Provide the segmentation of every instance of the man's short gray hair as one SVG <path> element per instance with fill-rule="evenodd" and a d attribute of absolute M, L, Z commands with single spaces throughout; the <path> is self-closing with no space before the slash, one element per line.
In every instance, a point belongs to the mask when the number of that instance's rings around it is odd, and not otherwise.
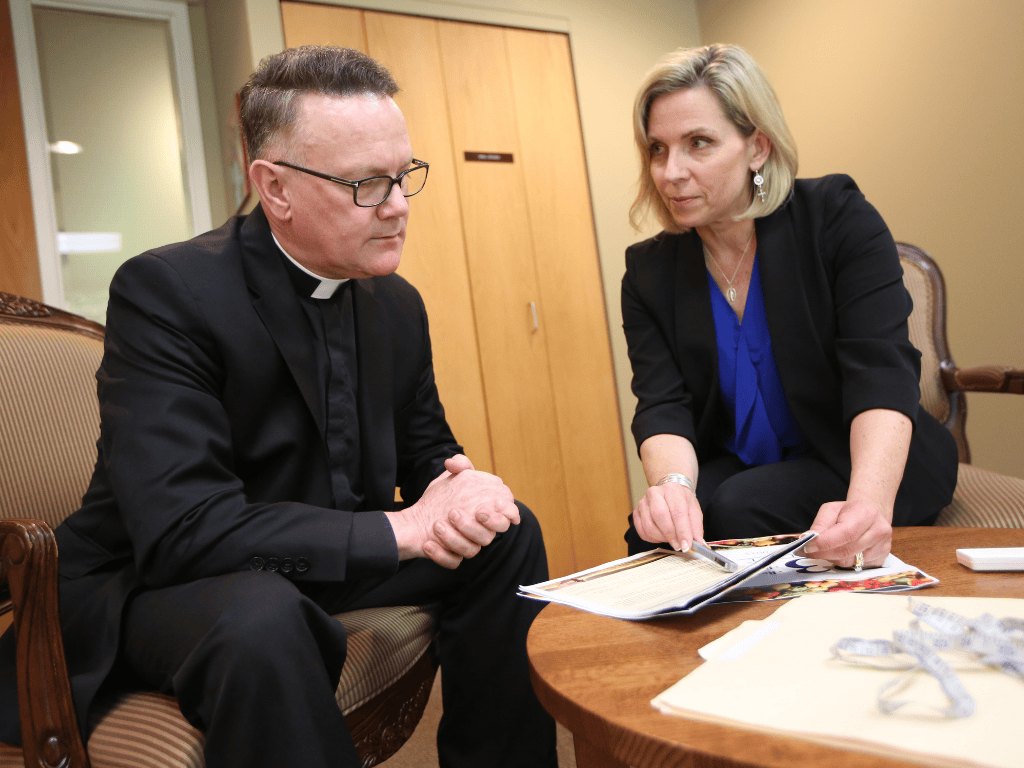
<path fill-rule="evenodd" d="M 310 93 L 341 97 L 359 96 L 393 97 L 400 89 L 388 70 L 376 60 L 357 50 L 332 46 L 303 46 L 289 49 L 263 59 L 239 93 L 241 127 L 250 160 L 260 159 L 275 140 L 289 134 L 297 118 L 298 97 Z"/>

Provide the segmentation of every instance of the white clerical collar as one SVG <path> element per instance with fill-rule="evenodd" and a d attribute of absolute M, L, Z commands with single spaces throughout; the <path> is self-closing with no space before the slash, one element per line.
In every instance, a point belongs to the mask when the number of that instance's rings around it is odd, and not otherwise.
<path fill-rule="evenodd" d="M 318 299 L 330 299 L 339 286 L 346 282 L 349 278 L 337 279 L 325 278 L 318 275 L 306 268 L 292 257 L 283 247 L 277 239 L 273 232 L 271 233 L 275 243 L 288 260 L 304 273 L 321 282 L 311 295 L 311 298 Z"/>

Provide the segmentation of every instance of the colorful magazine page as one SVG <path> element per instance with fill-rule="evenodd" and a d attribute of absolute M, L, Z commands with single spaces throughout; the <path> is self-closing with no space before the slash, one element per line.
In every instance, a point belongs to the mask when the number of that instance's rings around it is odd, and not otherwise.
<path fill-rule="evenodd" d="M 794 552 L 776 560 L 740 586 L 720 598 L 719 602 L 737 602 L 787 599 L 805 594 L 860 591 L 875 592 L 895 592 L 916 589 L 938 583 L 937 579 L 904 562 L 891 553 L 881 567 L 864 569 L 860 572 L 836 567 L 828 561 L 803 556 Z M 774 552 L 789 545 L 796 538 L 793 534 L 749 539 L 738 539 L 710 542 L 709 546 L 741 563 L 761 552 Z"/>

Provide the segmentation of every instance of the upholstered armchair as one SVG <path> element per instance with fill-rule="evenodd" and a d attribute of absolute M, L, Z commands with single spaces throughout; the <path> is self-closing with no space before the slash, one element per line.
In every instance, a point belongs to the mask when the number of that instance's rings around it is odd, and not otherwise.
<path fill-rule="evenodd" d="M 946 337 L 946 298 L 944 281 L 938 265 L 928 254 L 913 245 L 897 243 L 904 272 L 904 282 L 915 303 L 909 323 L 911 340 L 922 353 L 921 401 L 925 408 L 953 433 L 957 441 L 960 459 L 957 485 L 952 502 L 940 515 L 937 524 L 947 526 L 1024 528 L 1024 480 L 999 474 L 972 465 L 965 429 L 967 411 L 966 392 L 997 392 L 1024 395 L 1024 369 L 1001 366 L 958 368 L 951 358 Z"/>
<path fill-rule="evenodd" d="M 17 665 L 23 748 L 0 744 L 0 768 L 114 766 L 203 767 L 203 735 L 184 720 L 173 697 L 150 691 L 123 692 L 103 700 L 94 715 L 95 730 L 86 746 L 81 741 L 71 697 L 58 618 L 57 593 L 57 551 L 52 529 L 78 507 L 92 471 L 100 425 L 94 375 L 103 354 L 103 326 L 27 299 L 0 292 L 0 422 L 5 436 L 0 443 L 0 632 L 13 620 L 17 641 Z M 337 695 L 365 768 L 391 757 L 410 735 L 423 713 L 436 672 L 436 621 L 431 612 L 414 606 L 353 611 L 335 617 L 345 625 L 350 644 Z"/>

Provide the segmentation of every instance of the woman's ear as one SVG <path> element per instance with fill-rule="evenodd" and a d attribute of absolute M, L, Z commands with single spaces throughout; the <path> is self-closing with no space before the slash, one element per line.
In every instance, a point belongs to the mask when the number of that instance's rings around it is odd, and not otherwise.
<path fill-rule="evenodd" d="M 750 148 L 751 146 L 750 171 L 757 171 L 761 169 L 766 162 L 771 152 L 771 141 L 768 136 L 758 129 L 757 128 L 751 138 Z"/>
<path fill-rule="evenodd" d="M 250 182 L 259 196 L 261 205 L 268 218 L 281 221 L 288 221 L 292 216 L 289 191 L 285 185 L 284 169 L 265 160 L 259 159 L 252 162 L 249 169 Z"/>

